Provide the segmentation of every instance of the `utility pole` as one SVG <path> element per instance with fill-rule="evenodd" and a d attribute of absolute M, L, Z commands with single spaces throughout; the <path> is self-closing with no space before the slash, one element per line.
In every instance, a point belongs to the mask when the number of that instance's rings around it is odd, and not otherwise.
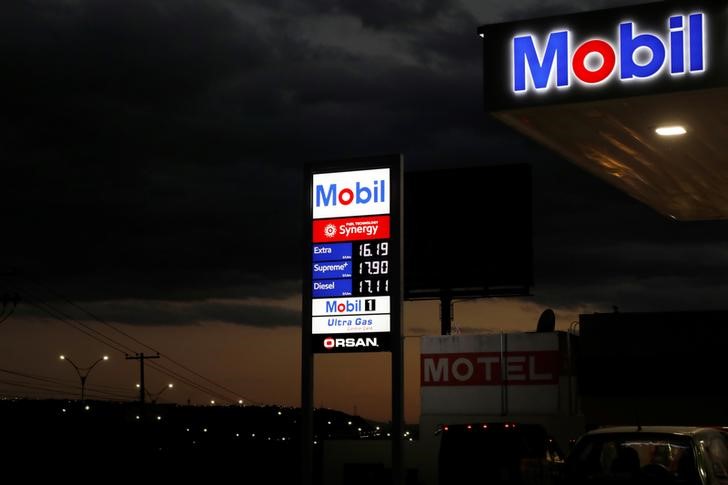
<path fill-rule="evenodd" d="M 144 363 L 145 359 L 159 359 L 160 355 L 159 354 L 152 356 L 147 356 L 143 353 L 138 353 L 134 356 L 125 355 L 127 360 L 139 360 L 140 364 L 140 394 L 139 398 L 142 405 L 145 403 L 145 390 L 144 367 Z"/>

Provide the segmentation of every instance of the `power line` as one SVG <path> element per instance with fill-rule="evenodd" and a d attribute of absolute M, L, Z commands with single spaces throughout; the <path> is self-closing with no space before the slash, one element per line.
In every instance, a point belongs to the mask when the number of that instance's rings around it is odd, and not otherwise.
<path fill-rule="evenodd" d="M 67 391 L 62 388 L 41 386 L 23 382 L 1 379 L 0 380 L 0 384 L 3 384 L 15 387 L 31 389 L 32 390 L 40 390 L 58 394 L 73 396 L 77 394 L 78 390 L 71 391 Z M 97 395 L 101 395 L 106 399 L 110 399 L 105 396 L 113 396 L 117 399 L 112 400 L 127 400 L 131 397 L 127 395 L 122 395 L 114 393 L 110 393 L 97 390 L 91 392 Z"/>
<path fill-rule="evenodd" d="M 76 386 L 62 381 L 64 380 L 41 376 L 37 376 L 30 374 L 4 369 L 0 369 L 0 372 L 18 377 L 39 381 L 42 383 L 61 387 L 62 388 L 72 388 L 76 389 Z M 102 386 L 89 386 L 89 390 L 95 393 L 127 398 L 129 395 L 125 393 L 123 394 L 101 389 Z M 18 382 L 17 380 L 12 382 Z"/>
<path fill-rule="evenodd" d="M 73 320 L 79 325 L 101 335 L 105 338 L 113 342 L 118 343 L 114 340 L 107 337 L 83 323 L 70 317 L 66 317 L 64 313 L 47 302 L 39 303 L 32 299 L 26 299 L 27 303 L 43 311 L 52 317 L 68 325 L 78 331 L 126 356 L 127 352 L 99 338 L 95 335 L 74 325 Z M 192 380 L 159 364 L 151 365 L 150 366 L 158 372 L 177 379 L 181 381 L 190 387 L 216 398 L 233 403 L 236 401 L 205 386 L 196 383 Z M 119 344 L 132 353 L 136 353 L 131 348 L 119 342 Z"/>
<path fill-rule="evenodd" d="M 33 301 L 26 300 L 28 304 L 39 309 L 54 318 L 68 325 L 78 331 L 85 334 L 91 338 L 113 349 L 121 354 L 125 354 L 124 350 L 121 349 L 99 338 L 92 333 L 84 330 L 78 327 L 65 318 L 61 316 L 56 315 L 50 310 L 42 306 L 43 304 L 38 303 L 34 303 Z"/>
<path fill-rule="evenodd" d="M 130 353 L 137 354 L 132 348 L 121 342 L 108 336 L 73 317 L 24 288 L 16 285 L 16 288 L 26 295 L 30 295 L 30 299 L 26 298 L 27 303 L 54 318 L 68 325 L 76 330 L 126 356 Z M 190 387 L 224 401 L 234 403 L 237 401 L 204 385 L 196 383 L 192 380 L 160 364 L 151 365 L 149 366 L 158 372 L 177 379 L 181 381 Z M 121 334 L 147 348 L 156 350 L 130 335 L 124 332 L 54 291 L 35 282 L 34 285 L 43 289 L 81 310 L 93 318 L 115 330 Z M 228 388 L 209 379 L 166 355 L 159 353 L 167 359 L 190 373 L 199 377 L 228 392 L 234 396 L 245 397 Z M 260 404 L 252 400 L 245 398 L 246 402 Z"/>
<path fill-rule="evenodd" d="M 217 387 L 224 390 L 234 396 L 242 396 L 238 393 L 226 387 L 191 369 L 177 360 L 153 347 L 148 345 L 102 318 L 50 288 L 37 282 L 32 283 L 50 293 L 76 308 L 97 321 L 105 325 L 138 344 L 164 357 L 169 361 L 183 369 Z"/>
<path fill-rule="evenodd" d="M 8 369 L 0 368 L 0 373 L 10 374 L 11 375 L 39 381 L 68 387 L 71 386 L 76 386 L 76 380 L 57 378 L 22 372 Z M 112 386 L 100 384 L 96 384 L 93 386 L 89 386 L 89 389 L 108 390 L 120 392 L 129 392 L 129 389 L 117 386 Z"/>
<path fill-rule="evenodd" d="M 4 294 L 2 300 L 2 309 L 0 312 L 0 324 L 1 324 L 8 320 L 13 314 L 16 309 L 19 302 L 20 298 L 17 291 L 13 297 L 7 293 Z M 10 308 L 9 303 L 13 303 Z"/>
<path fill-rule="evenodd" d="M 145 343 L 83 307 L 56 291 L 36 281 L 32 281 L 31 283 L 72 306 L 81 311 L 90 317 L 115 331 L 136 343 L 158 354 L 177 366 L 234 396 L 238 396 L 243 398 L 248 402 L 259 404 L 254 401 L 249 399 L 237 392 L 223 385 L 218 383 L 199 373 L 167 354 Z M 220 393 L 215 397 L 221 398 Z M 233 402 L 236 400 L 224 399 Z"/>

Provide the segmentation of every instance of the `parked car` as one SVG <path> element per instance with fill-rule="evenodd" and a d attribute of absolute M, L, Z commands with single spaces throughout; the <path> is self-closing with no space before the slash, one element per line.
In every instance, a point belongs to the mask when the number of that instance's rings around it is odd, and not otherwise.
<path fill-rule="evenodd" d="M 564 482 L 568 485 L 630 485 L 634 484 L 709 485 L 728 485 L 728 433 L 724 428 L 670 427 L 645 426 L 641 427 L 612 427 L 599 429 L 588 432 L 579 438 L 567 458 L 564 470 Z"/>

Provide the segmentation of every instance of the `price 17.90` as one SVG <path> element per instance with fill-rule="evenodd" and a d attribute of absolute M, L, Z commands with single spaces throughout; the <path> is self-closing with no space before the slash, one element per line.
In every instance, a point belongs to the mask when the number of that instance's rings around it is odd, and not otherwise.
<path fill-rule="evenodd" d="M 366 276 L 374 276 L 385 275 L 389 274 L 389 260 L 364 260 L 359 262 L 359 275 Z"/>

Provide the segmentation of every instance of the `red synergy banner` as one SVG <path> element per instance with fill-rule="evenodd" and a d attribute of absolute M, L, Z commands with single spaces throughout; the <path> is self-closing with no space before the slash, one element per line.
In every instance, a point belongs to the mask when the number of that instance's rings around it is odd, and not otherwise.
<path fill-rule="evenodd" d="M 390 235 L 390 215 L 384 215 L 382 216 L 374 216 L 347 218 L 327 219 L 313 220 L 313 243 L 323 242 L 336 242 L 362 240 L 389 239 Z"/>

